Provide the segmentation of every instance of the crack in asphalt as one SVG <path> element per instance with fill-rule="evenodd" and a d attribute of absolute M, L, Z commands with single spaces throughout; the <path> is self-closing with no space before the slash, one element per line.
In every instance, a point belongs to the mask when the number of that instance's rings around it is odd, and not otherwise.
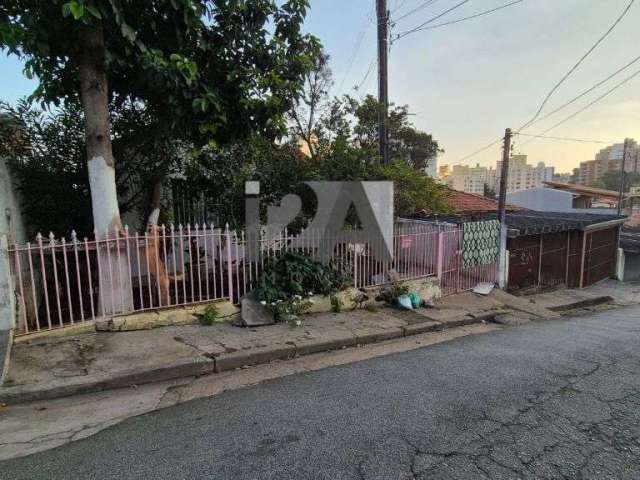
<path fill-rule="evenodd" d="M 628 358 L 603 362 L 584 359 L 585 363 L 593 364 L 586 371 L 554 374 L 563 383 L 551 391 L 538 391 L 527 399 L 525 404 L 506 420 L 497 418 L 486 411 L 480 411 L 463 434 L 469 437 L 452 448 L 428 448 L 420 444 L 424 441 L 430 442 L 425 432 L 401 433 L 397 435 L 409 448 L 410 458 L 406 468 L 407 477 L 414 480 L 440 478 L 501 478 L 534 479 L 640 478 L 640 390 L 632 385 L 621 386 L 632 389 L 623 395 L 607 398 L 589 389 L 589 384 L 596 385 L 614 373 L 609 368 L 639 376 L 638 361 Z M 358 464 L 357 473 L 361 479 L 368 480 L 365 461 Z M 452 417 L 446 420 L 456 430 L 458 419 Z M 591 407 L 593 411 L 580 411 L 577 401 L 584 407 Z M 532 437 L 523 442 L 525 432 Z M 525 445 L 534 441 L 539 445 Z M 599 417 L 590 420 L 589 415 Z"/>

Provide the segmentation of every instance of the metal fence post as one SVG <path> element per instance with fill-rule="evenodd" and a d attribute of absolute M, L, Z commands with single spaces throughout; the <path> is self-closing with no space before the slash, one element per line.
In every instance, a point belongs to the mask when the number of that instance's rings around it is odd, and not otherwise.
<path fill-rule="evenodd" d="M 436 262 L 437 270 L 437 278 L 442 282 L 443 273 L 444 253 L 444 232 L 438 232 L 437 255 L 437 264 Z"/>
<path fill-rule="evenodd" d="M 357 268 L 358 258 L 358 246 L 357 244 L 353 244 L 353 272 L 354 288 L 358 288 L 358 282 L 357 278 L 358 272 Z"/>
<path fill-rule="evenodd" d="M 225 226 L 225 241 L 227 249 L 227 276 L 229 296 L 229 301 L 233 303 L 233 274 L 232 267 L 231 244 L 231 233 L 229 229 L 229 225 L 227 223 Z"/>

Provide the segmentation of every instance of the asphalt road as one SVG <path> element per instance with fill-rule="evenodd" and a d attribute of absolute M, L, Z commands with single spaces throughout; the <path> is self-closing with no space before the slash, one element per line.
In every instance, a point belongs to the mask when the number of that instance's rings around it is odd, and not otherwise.
<path fill-rule="evenodd" d="M 88 439 L 38 454 L 0 464 L 0 479 L 170 478 L 245 479 L 448 479 L 517 478 L 640 479 L 640 306 L 577 318 L 534 323 L 408 352 L 285 378 L 133 418 Z"/>

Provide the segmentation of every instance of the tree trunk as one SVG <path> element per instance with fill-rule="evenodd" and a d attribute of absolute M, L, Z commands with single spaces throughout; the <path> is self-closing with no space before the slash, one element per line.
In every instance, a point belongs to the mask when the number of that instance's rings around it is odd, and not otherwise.
<path fill-rule="evenodd" d="M 108 238 L 120 238 L 122 227 L 116 190 L 115 169 L 110 133 L 108 81 L 104 65 L 105 47 L 102 26 L 98 21 L 81 27 L 80 44 L 81 51 L 79 67 L 81 101 L 83 105 L 89 180 L 96 240 Z M 100 310 L 103 315 L 107 315 L 131 311 L 132 305 L 131 281 L 127 262 L 125 241 L 118 240 L 98 249 L 101 275 L 99 280 L 100 296 Z"/>
<path fill-rule="evenodd" d="M 160 211 L 161 207 L 162 187 L 162 177 L 158 177 L 155 181 L 153 187 L 151 198 L 150 207 L 150 214 L 147 221 L 147 225 L 157 225 L 159 218 Z"/>

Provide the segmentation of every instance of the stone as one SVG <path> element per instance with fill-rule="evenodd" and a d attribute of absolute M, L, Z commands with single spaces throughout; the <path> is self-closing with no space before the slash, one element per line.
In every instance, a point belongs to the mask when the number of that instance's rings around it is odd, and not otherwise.
<path fill-rule="evenodd" d="M 241 299 L 241 318 L 243 326 L 250 327 L 270 325 L 275 324 L 275 314 L 270 309 L 258 302 L 252 294 L 249 294 Z"/>
<path fill-rule="evenodd" d="M 310 309 L 305 313 L 325 313 L 333 311 L 333 305 L 331 300 L 332 296 L 327 296 L 319 295 L 315 295 L 309 298 L 312 302 Z M 353 308 L 353 300 L 363 293 L 355 288 L 352 287 L 336 293 L 332 297 L 336 297 L 340 301 L 342 310 L 348 310 Z M 368 304 L 371 302 L 367 302 L 363 306 Z"/>
<path fill-rule="evenodd" d="M 424 302 L 429 302 L 441 298 L 442 294 L 438 278 L 433 277 L 433 278 L 430 277 L 425 279 L 408 282 L 407 281 L 410 291 L 416 291 L 417 293 Z"/>
<path fill-rule="evenodd" d="M 481 295 L 489 295 L 495 286 L 494 283 L 488 282 L 483 282 L 478 284 L 474 287 L 473 292 L 474 293 Z"/>

